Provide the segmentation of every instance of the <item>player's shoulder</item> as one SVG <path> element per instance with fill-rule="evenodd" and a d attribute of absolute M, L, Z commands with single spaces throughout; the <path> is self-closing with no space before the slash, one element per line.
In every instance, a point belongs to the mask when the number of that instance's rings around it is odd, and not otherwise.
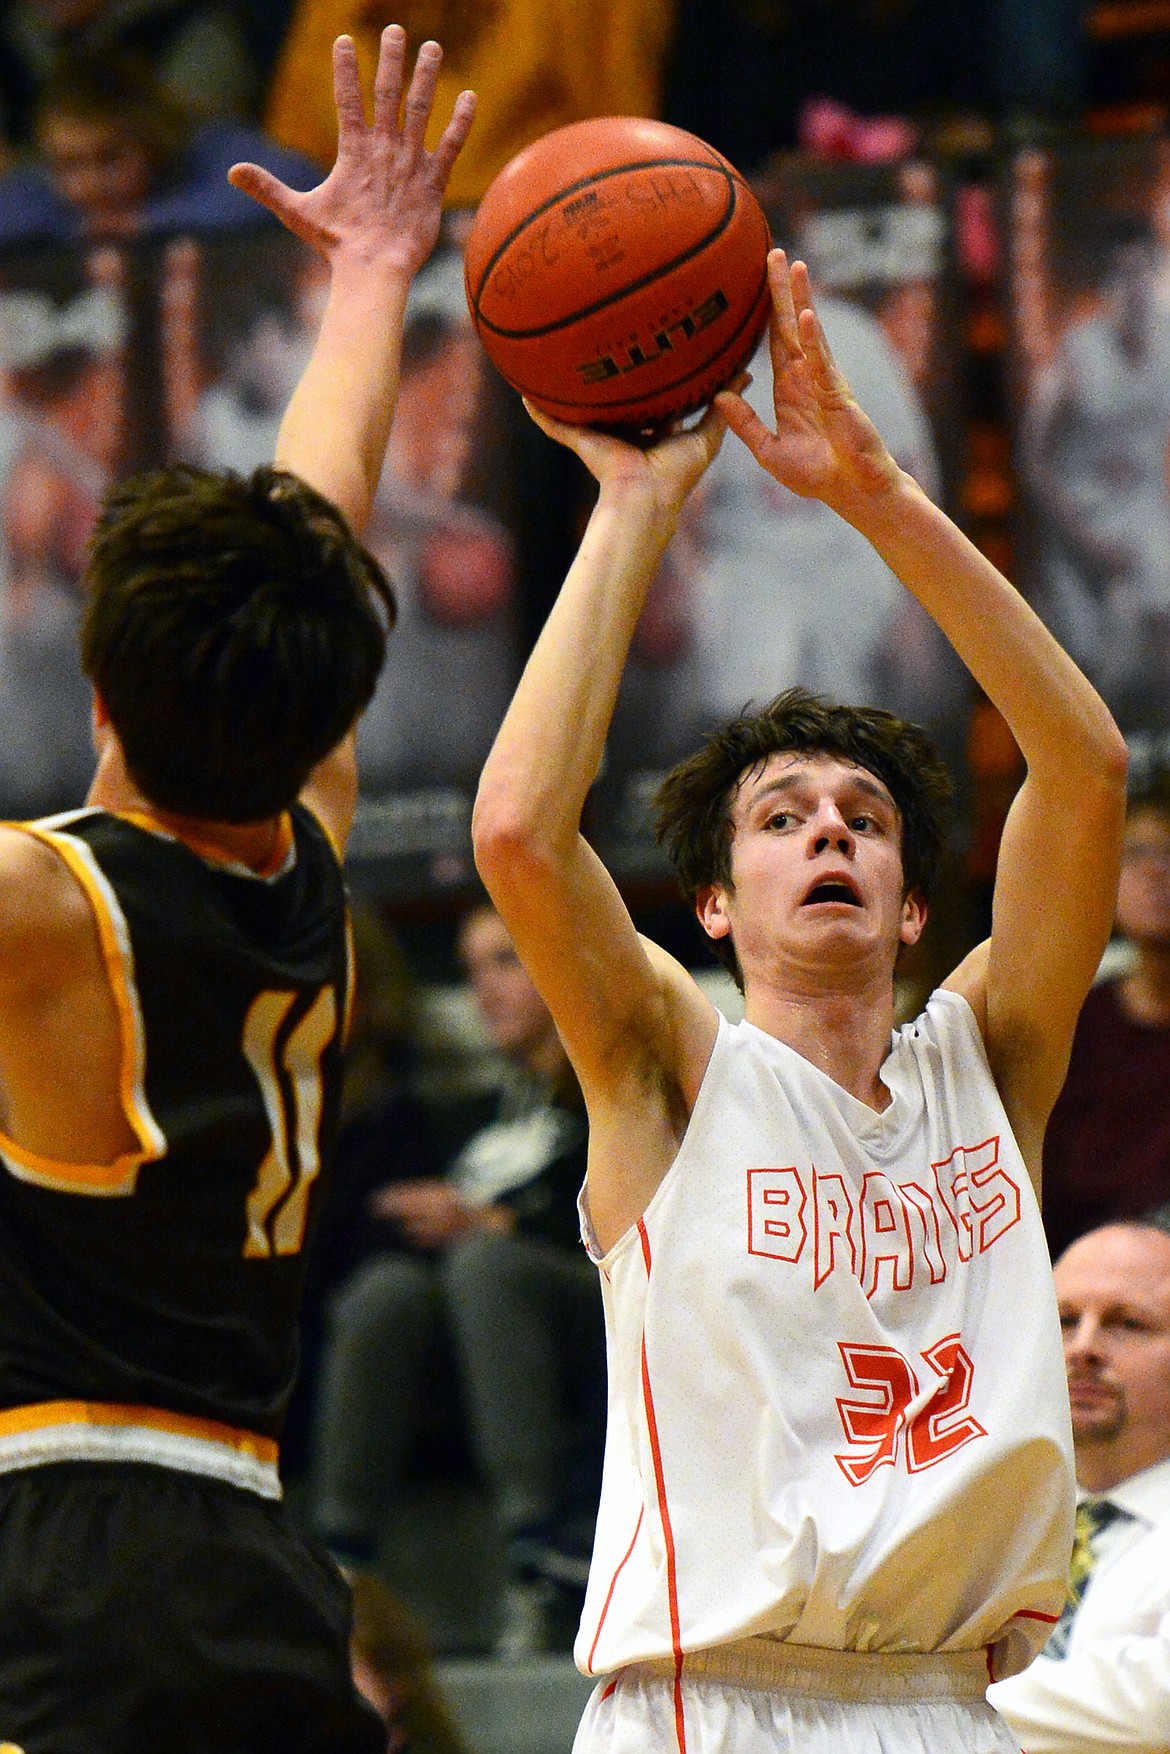
<path fill-rule="evenodd" d="M 50 949 L 67 952 L 72 939 L 91 930 L 91 911 L 84 889 L 50 841 L 18 825 L 0 823 L 0 978 L 10 979 L 21 974 L 21 957 Z"/>
<path fill-rule="evenodd" d="M 948 978 L 940 984 L 938 992 L 956 995 L 965 1000 L 973 1015 L 980 1035 L 986 1043 L 987 1035 L 987 981 L 990 952 L 990 940 L 984 940 L 969 952 Z"/>

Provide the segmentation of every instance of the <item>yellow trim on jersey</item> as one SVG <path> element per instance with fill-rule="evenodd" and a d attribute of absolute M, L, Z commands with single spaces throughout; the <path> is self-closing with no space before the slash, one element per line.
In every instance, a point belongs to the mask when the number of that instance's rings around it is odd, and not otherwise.
<path fill-rule="evenodd" d="M 213 842 L 187 830 L 182 830 L 163 821 L 148 810 L 123 810 L 110 813 L 156 835 L 185 845 L 208 864 L 239 869 L 242 861 L 234 858 Z M 263 864 L 257 867 L 247 867 L 259 878 L 266 879 L 279 874 L 293 847 L 295 839 L 290 812 L 284 811 L 277 820 L 272 846 Z"/>
<path fill-rule="evenodd" d="M 0 1475 L 63 1461 L 137 1463 L 148 1464 L 223 1482 L 276 1502 L 282 1497 L 278 1448 L 272 1439 L 213 1420 L 176 1414 L 154 1407 L 98 1402 L 56 1401 L 18 1407 L 0 1415 Z"/>
<path fill-rule="evenodd" d="M 52 1426 L 79 1424 L 143 1428 L 217 1442 L 266 1462 L 276 1462 L 279 1452 L 277 1441 L 223 1422 L 144 1405 L 66 1400 L 57 1400 L 23 1405 L 0 1412 L 0 1436 L 39 1430 Z"/>
<path fill-rule="evenodd" d="M 16 1178 L 59 1191 L 120 1196 L 133 1194 L 141 1164 L 165 1157 L 168 1145 L 147 1104 L 144 1085 L 145 1055 L 144 1032 L 134 979 L 133 958 L 128 929 L 112 887 L 86 843 L 40 822 L 10 824 L 46 845 L 60 857 L 85 892 L 97 925 L 101 950 L 119 1022 L 122 1045 L 119 1092 L 123 1113 L 139 1142 L 138 1150 L 125 1152 L 108 1165 L 65 1162 L 28 1150 L 0 1130 L 0 1153 Z"/>
<path fill-rule="evenodd" d="M 68 1425 L 81 1425 L 128 1428 L 157 1431 L 214 1442 L 265 1463 L 276 1464 L 280 1448 L 275 1440 L 214 1420 L 141 1405 L 62 1400 L 28 1404 L 0 1412 L 0 1438 Z"/>

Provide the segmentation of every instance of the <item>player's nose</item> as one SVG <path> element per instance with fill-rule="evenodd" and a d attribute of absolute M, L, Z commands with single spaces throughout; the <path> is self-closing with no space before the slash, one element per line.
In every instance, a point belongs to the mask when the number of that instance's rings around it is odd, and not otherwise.
<path fill-rule="evenodd" d="M 821 803 L 810 823 L 810 851 L 813 855 L 833 850 L 848 854 L 853 850 L 854 836 L 846 820 L 834 802 L 827 800 Z"/>

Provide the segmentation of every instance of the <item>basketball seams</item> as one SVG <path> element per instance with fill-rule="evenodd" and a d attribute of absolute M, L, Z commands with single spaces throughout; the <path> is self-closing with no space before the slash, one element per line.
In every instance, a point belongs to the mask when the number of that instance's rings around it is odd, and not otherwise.
<path fill-rule="evenodd" d="M 715 228 L 689 252 L 685 253 L 674 262 L 658 267 L 651 279 L 686 261 L 692 255 L 715 239 L 725 230 L 738 206 L 738 196 L 734 184 L 741 180 L 715 160 L 686 160 L 682 158 L 627 162 L 610 170 L 594 172 L 563 188 L 537 208 L 527 213 L 496 249 L 480 276 L 474 291 L 468 282 L 468 295 L 475 320 L 506 338 L 535 338 L 595 312 L 613 299 L 625 296 L 647 283 L 645 279 L 627 284 L 600 305 L 576 312 L 543 329 L 501 330 L 482 314 L 480 302 L 489 279 L 513 244 L 548 212 L 579 193 L 613 177 L 634 172 L 684 168 L 709 171 L 724 180 L 732 197 Z"/>
<path fill-rule="evenodd" d="M 574 183 L 565 185 L 535 209 L 528 210 L 499 245 L 480 277 L 475 296 L 477 300 L 488 277 L 504 253 L 529 224 L 566 199 L 607 178 L 632 171 L 671 168 L 692 168 L 713 170 L 742 183 L 740 173 L 711 148 L 711 157 L 702 159 L 665 156 L 654 159 L 639 159 L 627 160 L 615 166 L 593 170 Z M 486 212 L 489 218 L 497 185 L 492 186 L 477 210 L 477 215 Z M 508 191 L 493 204 L 505 205 Z"/>
<path fill-rule="evenodd" d="M 608 295 L 592 305 L 580 308 L 553 322 L 539 327 L 514 330 L 502 329 L 485 317 L 476 300 L 474 307 L 475 321 L 501 339 L 521 341 L 539 339 L 594 316 L 620 301 L 653 284 L 705 251 L 727 231 L 738 209 L 738 196 L 733 186 L 730 191 L 732 197 L 716 225 L 684 252 L 667 262 L 656 265 L 653 271 L 612 290 Z"/>

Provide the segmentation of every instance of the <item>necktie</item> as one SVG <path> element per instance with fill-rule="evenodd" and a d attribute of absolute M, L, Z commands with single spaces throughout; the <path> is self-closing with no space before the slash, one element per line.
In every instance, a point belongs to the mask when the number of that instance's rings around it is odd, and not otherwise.
<path fill-rule="evenodd" d="M 1070 1564 L 1068 1595 L 1059 1620 L 1043 1649 L 1042 1655 L 1060 1660 L 1066 1656 L 1073 1623 L 1094 1569 L 1097 1557 L 1092 1545 L 1096 1537 L 1113 1522 L 1127 1516 L 1126 1512 L 1106 1498 L 1087 1498 L 1078 1503 L 1075 1514 L 1074 1541 Z"/>

